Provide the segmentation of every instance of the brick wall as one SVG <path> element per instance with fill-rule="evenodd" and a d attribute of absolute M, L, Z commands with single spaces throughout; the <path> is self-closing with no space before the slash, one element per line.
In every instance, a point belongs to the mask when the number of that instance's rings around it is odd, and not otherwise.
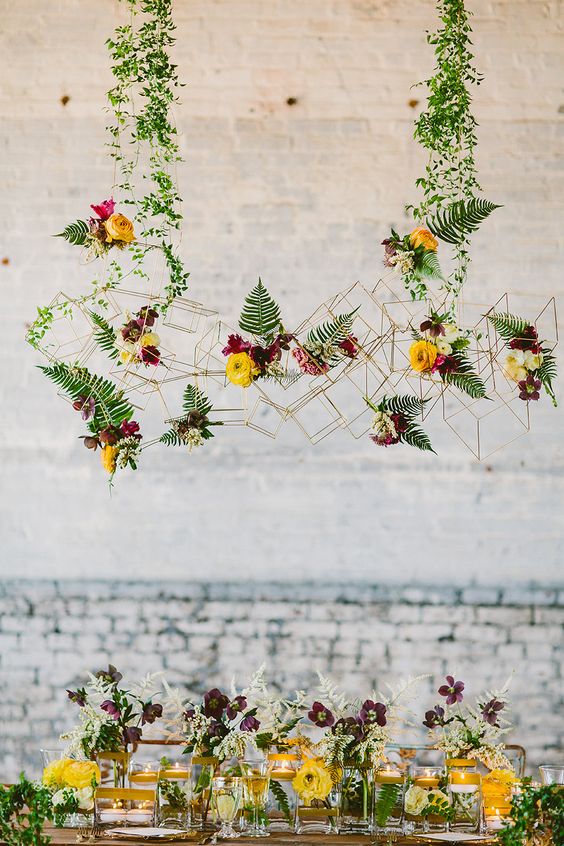
<path fill-rule="evenodd" d="M 542 762 L 560 762 L 564 751 L 562 718 L 563 664 L 558 652 L 564 620 L 564 593 L 553 588 L 454 588 L 424 585 L 410 587 L 369 585 L 258 582 L 253 585 L 143 582 L 138 583 L 83 581 L 7 581 L 0 592 L 0 774 L 12 779 L 23 765 L 32 773 L 38 770 L 38 749 L 53 742 L 73 722 L 74 708 L 66 699 L 65 688 L 79 685 L 86 669 L 98 669 L 111 660 L 123 672 L 138 675 L 163 669 L 169 682 L 189 692 L 201 692 L 206 685 L 228 685 L 233 675 L 241 685 L 250 671 L 264 661 L 270 678 L 286 693 L 297 687 L 314 688 L 316 668 L 330 675 L 353 694 L 361 694 L 412 674 L 432 673 L 434 677 L 421 683 L 420 707 L 435 705 L 433 692 L 444 673 L 453 672 L 466 681 L 469 694 L 501 685 L 513 670 L 512 694 L 515 729 L 509 737 L 527 747 L 531 768 Z"/>

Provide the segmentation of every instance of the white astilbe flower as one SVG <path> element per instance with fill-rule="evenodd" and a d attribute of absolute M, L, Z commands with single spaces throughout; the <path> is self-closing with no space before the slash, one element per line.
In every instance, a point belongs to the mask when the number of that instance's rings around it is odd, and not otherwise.
<path fill-rule="evenodd" d="M 142 700 L 147 700 L 160 693 L 164 686 L 163 681 L 163 671 L 158 671 L 158 672 L 146 674 L 138 683 L 134 684 L 130 687 L 130 692 L 135 696 Z"/>
<path fill-rule="evenodd" d="M 96 748 L 98 738 L 103 726 L 112 724 L 113 720 L 106 713 L 95 708 L 88 703 L 79 710 L 79 723 L 68 732 L 60 735 L 60 739 L 68 741 L 65 750 L 65 757 L 83 757 L 90 750 Z"/>
<path fill-rule="evenodd" d="M 214 755 L 221 761 L 227 761 L 235 758 L 242 759 L 245 757 L 247 748 L 250 744 L 256 748 L 254 740 L 254 734 L 250 732 L 241 732 L 238 730 L 230 731 L 214 749 Z"/>

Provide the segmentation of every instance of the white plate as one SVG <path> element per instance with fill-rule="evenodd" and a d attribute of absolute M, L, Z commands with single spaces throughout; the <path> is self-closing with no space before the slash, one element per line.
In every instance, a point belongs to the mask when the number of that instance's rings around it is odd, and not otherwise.
<path fill-rule="evenodd" d="M 189 833 L 184 830 L 164 828 L 136 827 L 130 826 L 129 827 L 108 829 L 105 833 L 109 836 L 130 838 L 157 839 L 164 839 L 181 835 L 186 835 Z"/>

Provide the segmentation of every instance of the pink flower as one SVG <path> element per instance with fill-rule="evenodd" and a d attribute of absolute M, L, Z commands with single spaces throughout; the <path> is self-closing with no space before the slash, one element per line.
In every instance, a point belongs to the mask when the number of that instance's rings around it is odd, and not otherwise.
<path fill-rule="evenodd" d="M 160 356 L 160 352 L 156 346 L 149 345 L 142 347 L 141 352 L 141 359 L 146 365 L 150 364 L 155 366 L 159 364 Z"/>
<path fill-rule="evenodd" d="M 229 334 L 227 345 L 222 350 L 222 354 L 226 356 L 243 352 L 249 352 L 252 346 L 250 342 L 246 341 L 238 334 Z"/>
<path fill-rule="evenodd" d="M 339 347 L 343 351 L 345 355 L 351 358 L 355 358 L 359 354 L 358 339 L 354 336 L 350 335 L 340 343 Z"/>
<path fill-rule="evenodd" d="M 139 432 L 140 428 L 139 424 L 135 421 L 128 421 L 124 420 L 120 426 L 120 431 L 124 437 L 129 437 L 134 435 Z"/>
<path fill-rule="evenodd" d="M 92 205 L 90 206 L 100 220 L 104 221 L 108 219 L 114 212 L 115 208 L 115 201 L 111 198 L 104 201 L 98 205 Z"/>
<path fill-rule="evenodd" d="M 329 369 L 329 364 L 325 363 L 319 363 L 302 348 L 297 347 L 292 350 L 292 355 L 296 360 L 301 371 L 310 375 L 317 376 L 322 373 L 326 373 Z"/>

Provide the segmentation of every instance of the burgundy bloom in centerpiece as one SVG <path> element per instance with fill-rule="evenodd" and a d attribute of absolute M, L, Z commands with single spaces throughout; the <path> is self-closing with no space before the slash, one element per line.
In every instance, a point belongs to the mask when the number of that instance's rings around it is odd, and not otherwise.
<path fill-rule="evenodd" d="M 237 715 L 243 712 L 247 707 L 247 701 L 244 696 L 238 695 L 228 703 L 226 710 L 227 715 L 230 720 L 236 719 Z"/>
<path fill-rule="evenodd" d="M 490 725 L 495 726 L 499 726 L 498 720 L 499 712 L 505 707 L 504 703 L 499 701 L 494 698 L 484 705 L 482 711 L 482 718 Z"/>
<path fill-rule="evenodd" d="M 162 705 L 158 704 L 148 703 L 144 707 L 142 713 L 142 725 L 154 723 L 156 719 L 162 717 L 163 709 Z"/>
<path fill-rule="evenodd" d="M 112 700 L 109 699 L 102 702 L 100 706 L 101 710 L 104 710 L 112 719 L 117 720 L 121 717 L 121 713 L 119 709 Z"/>
<path fill-rule="evenodd" d="M 308 717 L 312 723 L 319 727 L 331 727 L 335 722 L 335 718 L 332 712 L 319 701 L 315 701 L 312 706 L 312 708 L 308 713 Z"/>
<path fill-rule="evenodd" d="M 522 400 L 527 401 L 531 400 L 538 401 L 540 397 L 539 391 L 542 383 L 531 374 L 529 374 L 526 379 L 518 382 L 518 386 L 520 390 L 519 397 Z"/>
<path fill-rule="evenodd" d="M 425 718 L 422 724 L 431 729 L 444 724 L 445 709 L 438 705 L 434 709 L 425 712 Z"/>
<path fill-rule="evenodd" d="M 113 197 L 108 199 L 97 205 L 93 204 L 90 206 L 91 208 L 97 216 L 99 220 L 104 221 L 108 219 L 114 213 L 115 209 L 115 202 Z"/>
<path fill-rule="evenodd" d="M 204 696 L 203 713 L 207 716 L 216 719 L 220 719 L 230 701 L 229 698 L 218 689 L 215 688 L 208 691 Z"/>
<path fill-rule="evenodd" d="M 250 732 L 256 732 L 260 726 L 260 723 L 253 714 L 249 714 L 241 720 L 240 727 L 241 731 Z"/>
<path fill-rule="evenodd" d="M 359 714 L 359 716 L 363 723 L 368 724 L 376 723 L 380 726 L 385 726 L 387 721 L 386 716 L 387 707 L 383 703 L 366 700 L 363 704 Z"/>
<path fill-rule="evenodd" d="M 463 700 L 463 691 L 465 686 L 462 681 L 455 681 L 454 677 L 449 675 L 450 676 L 446 676 L 447 685 L 443 685 L 438 689 L 438 693 L 442 696 L 446 697 L 446 702 L 448 705 L 452 705 Z"/>

